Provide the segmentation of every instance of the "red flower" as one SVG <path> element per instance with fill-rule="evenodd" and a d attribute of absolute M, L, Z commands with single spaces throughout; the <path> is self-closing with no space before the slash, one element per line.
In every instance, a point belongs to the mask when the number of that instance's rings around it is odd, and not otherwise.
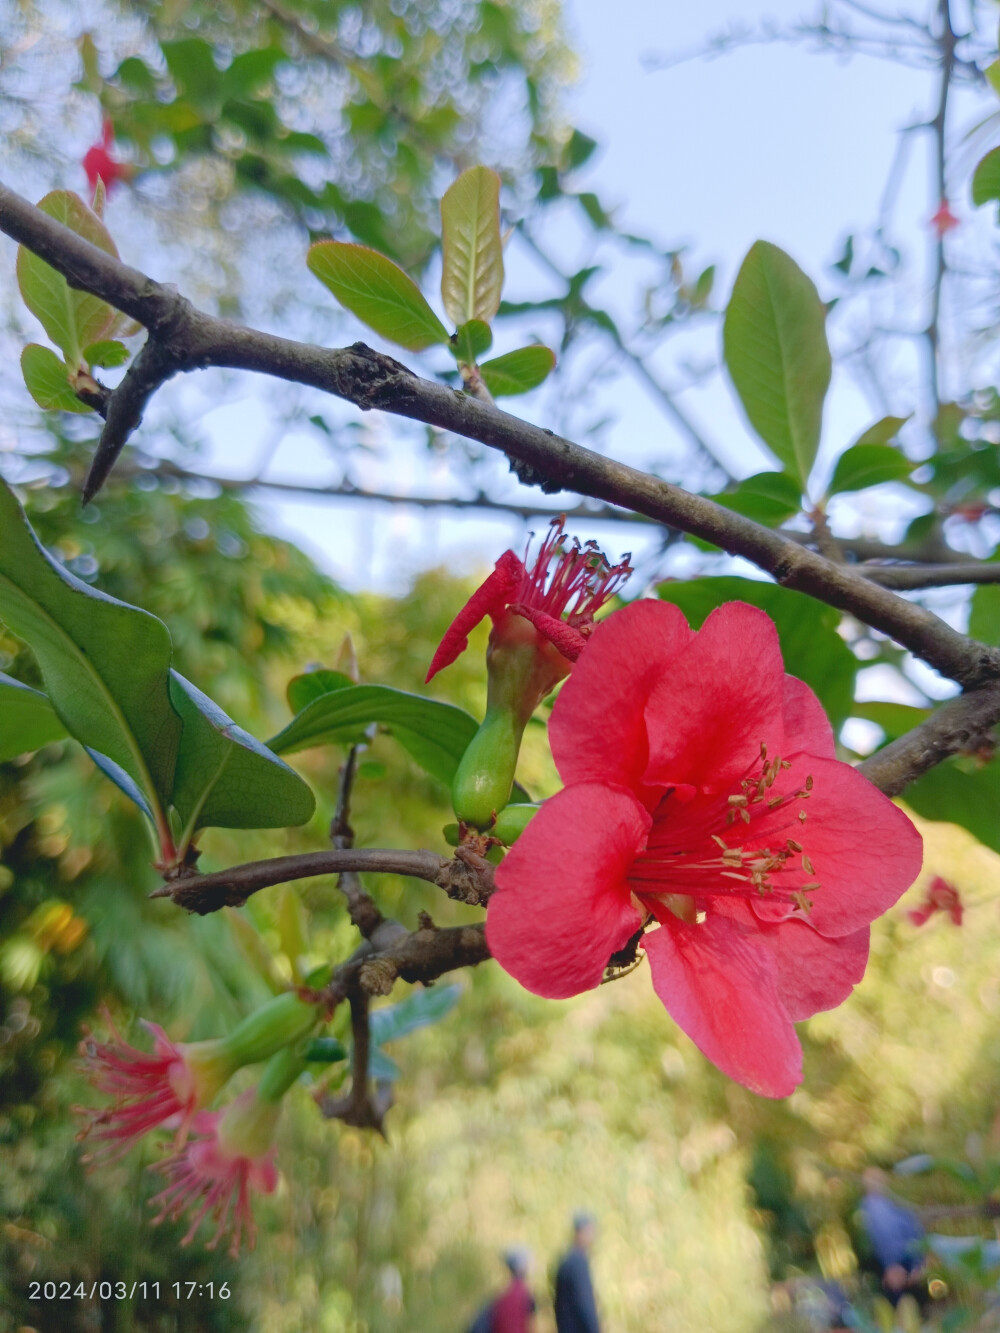
<path fill-rule="evenodd" d="M 268 1135 L 274 1124 L 268 1124 L 263 1146 L 247 1148 L 244 1133 L 234 1132 L 237 1124 L 245 1129 L 246 1119 L 260 1120 L 256 1089 L 248 1090 L 223 1112 L 201 1112 L 195 1117 L 194 1128 L 199 1137 L 188 1142 L 182 1151 L 155 1168 L 168 1177 L 168 1186 L 150 1201 L 161 1210 L 153 1220 L 154 1226 L 167 1218 L 175 1220 L 189 1209 L 194 1213 L 181 1245 L 189 1245 L 206 1216 L 217 1222 L 216 1231 L 206 1248 L 213 1249 L 225 1235 L 232 1233 L 229 1253 L 236 1258 L 245 1233 L 250 1250 L 254 1248 L 256 1234 L 250 1198 L 252 1190 L 269 1195 L 276 1189 L 278 1174 Z"/>
<path fill-rule="evenodd" d="M 942 198 L 938 210 L 930 219 L 931 226 L 938 236 L 943 238 L 947 233 L 960 225 L 960 220 L 951 210 L 947 198 Z"/>
<path fill-rule="evenodd" d="M 935 877 L 927 890 L 923 901 L 919 907 L 908 911 L 909 920 L 917 927 L 924 925 L 935 912 L 947 912 L 955 926 L 961 926 L 963 919 L 963 907 L 958 890 L 940 876 Z"/>
<path fill-rule="evenodd" d="M 644 599 L 617 612 L 598 627 L 553 710 L 549 729 L 553 756 L 567 786 L 545 804 L 498 868 L 486 926 L 489 948 L 504 968 L 536 994 L 568 998 L 599 983 L 611 955 L 623 950 L 644 926 L 657 925 L 641 937 L 657 994 L 680 1026 L 723 1072 L 763 1095 L 787 1096 L 801 1079 L 801 1052 L 793 1023 L 844 1000 L 865 970 L 870 922 L 893 904 L 921 869 L 921 839 L 907 817 L 852 767 L 836 760 L 833 734 L 817 698 L 805 684 L 785 674 L 775 627 L 763 612 L 738 602 L 717 609 L 696 634 L 673 605 Z"/>
<path fill-rule="evenodd" d="M 112 1035 L 108 1042 L 99 1042 L 88 1032 L 81 1046 L 91 1080 L 97 1090 L 115 1100 L 105 1108 L 77 1108 L 89 1121 L 80 1137 L 89 1137 L 101 1144 L 94 1156 L 111 1161 L 125 1154 L 136 1140 L 159 1127 L 176 1129 L 181 1139 L 197 1109 L 212 1099 L 234 1070 L 233 1062 L 221 1052 L 221 1043 L 205 1042 L 185 1046 L 173 1043 L 159 1025 L 142 1021 L 155 1040 L 153 1052 L 148 1054 L 125 1042 L 106 1015 Z"/>
<path fill-rule="evenodd" d="M 82 162 L 91 191 L 95 190 L 99 179 L 103 180 L 106 189 L 110 190 L 117 181 L 127 181 L 131 179 L 134 170 L 131 164 L 120 162 L 111 157 L 111 150 L 114 146 L 114 132 L 111 120 L 104 118 L 101 141 L 90 148 L 85 155 Z"/>
<path fill-rule="evenodd" d="M 628 555 L 612 567 L 594 542 L 568 544 L 561 516 L 554 519 L 531 569 L 510 549 L 501 556 L 491 574 L 460 611 L 445 634 L 433 658 L 426 681 L 456 660 L 468 645 L 468 635 L 488 614 L 493 622 L 491 647 L 502 641 L 520 642 L 529 636 L 546 663 L 545 677 L 552 680 L 540 693 L 543 697 L 570 671 L 594 629 L 594 615 L 631 574 Z"/>

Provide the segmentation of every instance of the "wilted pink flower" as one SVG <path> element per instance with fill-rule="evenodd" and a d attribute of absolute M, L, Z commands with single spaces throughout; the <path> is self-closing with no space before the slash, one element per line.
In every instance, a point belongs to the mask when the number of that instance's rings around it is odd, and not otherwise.
<path fill-rule="evenodd" d="M 928 887 L 923 901 L 918 908 L 908 910 L 907 915 L 912 924 L 918 927 L 923 926 L 936 912 L 946 912 L 954 925 L 961 926 L 963 921 L 963 907 L 958 890 L 940 876 L 936 876 Z"/>
<path fill-rule="evenodd" d="M 108 1015 L 104 1015 L 112 1034 L 107 1042 L 99 1042 L 88 1031 L 80 1047 L 94 1088 L 114 1100 L 104 1108 L 77 1108 L 89 1121 L 80 1137 L 90 1137 L 101 1144 L 94 1156 L 114 1160 L 126 1153 L 135 1141 L 158 1127 L 175 1128 L 182 1139 L 196 1110 L 212 1099 L 234 1071 L 233 1062 L 218 1050 L 219 1043 L 174 1044 L 160 1026 L 143 1020 L 142 1025 L 153 1035 L 154 1049 L 148 1054 L 124 1041 Z"/>
<path fill-rule="evenodd" d="M 155 1168 L 168 1178 L 169 1184 L 150 1202 L 161 1210 L 153 1220 L 155 1226 L 168 1218 L 175 1221 L 186 1212 L 191 1214 L 190 1225 L 180 1244 L 189 1245 L 206 1217 L 216 1222 L 216 1231 L 206 1247 L 211 1250 L 228 1234 L 232 1235 L 228 1253 L 237 1257 L 244 1235 L 251 1250 L 257 1237 L 251 1207 L 251 1191 L 267 1194 L 274 1192 L 278 1178 L 271 1138 L 281 1104 L 261 1101 L 255 1088 L 244 1093 L 222 1112 L 200 1112 L 193 1121 L 195 1135 L 182 1150 Z"/>

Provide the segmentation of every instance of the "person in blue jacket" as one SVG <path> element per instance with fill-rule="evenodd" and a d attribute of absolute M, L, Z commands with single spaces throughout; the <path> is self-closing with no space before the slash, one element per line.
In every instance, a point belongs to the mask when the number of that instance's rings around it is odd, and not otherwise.
<path fill-rule="evenodd" d="M 864 1195 L 860 1207 L 860 1213 L 882 1281 L 883 1290 L 894 1306 L 903 1293 L 919 1283 L 925 1262 L 925 1233 L 920 1221 L 912 1210 L 889 1197 L 887 1175 L 877 1167 L 868 1167 L 863 1174 Z"/>
<path fill-rule="evenodd" d="M 554 1303 L 557 1333 L 600 1333 L 600 1328 L 588 1258 L 588 1252 L 592 1245 L 596 1234 L 595 1220 L 587 1214 L 579 1213 L 573 1218 L 574 1240 L 572 1247 L 560 1263 L 556 1274 Z"/>

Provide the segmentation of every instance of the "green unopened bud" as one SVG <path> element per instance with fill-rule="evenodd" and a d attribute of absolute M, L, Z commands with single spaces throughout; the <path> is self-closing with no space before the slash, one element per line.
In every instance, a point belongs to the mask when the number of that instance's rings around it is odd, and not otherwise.
<path fill-rule="evenodd" d="M 491 831 L 492 835 L 508 846 L 512 845 L 523 832 L 540 807 L 534 804 L 522 803 L 515 803 L 507 806 L 498 814 L 496 823 Z"/>
<path fill-rule="evenodd" d="M 498 813 L 508 803 L 513 783 L 523 726 L 508 708 L 491 707 L 460 762 L 452 787 L 453 808 L 459 819 L 480 829 L 489 829 Z"/>

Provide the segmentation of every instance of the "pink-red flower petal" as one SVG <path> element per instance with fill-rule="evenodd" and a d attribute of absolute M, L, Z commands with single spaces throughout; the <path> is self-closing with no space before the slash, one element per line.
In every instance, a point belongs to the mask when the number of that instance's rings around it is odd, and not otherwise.
<path fill-rule="evenodd" d="M 775 784 L 775 793 L 799 785 L 808 774 L 813 780 L 811 795 L 801 806 L 807 813 L 806 822 L 787 831 L 802 844 L 816 873 L 809 878 L 821 887 L 807 894 L 812 903 L 808 920 L 821 934 L 832 937 L 847 935 L 861 929 L 894 904 L 919 873 L 922 861 L 922 839 L 908 817 L 854 768 L 840 761 L 800 756 Z M 764 898 L 752 900 L 756 914 L 765 921 L 787 918 L 793 914 L 784 906 Z"/>
<path fill-rule="evenodd" d="M 643 807 L 626 791 L 581 783 L 548 799 L 496 871 L 496 891 L 487 909 L 486 938 L 491 952 L 501 966 L 531 992 L 550 998 L 566 998 L 598 985 L 611 954 L 622 948 L 643 923 L 624 880 L 627 869 L 646 836 L 650 821 Z"/>
<path fill-rule="evenodd" d="M 804 753 L 832 759 L 836 757 L 836 746 L 832 727 L 820 701 L 810 687 L 796 677 L 785 675 L 783 710 L 785 733 L 785 749 L 788 755 Z"/>
<path fill-rule="evenodd" d="M 631 603 L 597 626 L 554 706 L 549 725 L 549 738 L 555 763 L 566 785 L 598 780 L 639 790 L 647 761 L 646 725 L 642 706 L 659 681 L 669 676 L 674 661 L 695 636 L 680 610 L 672 604 L 646 599 Z"/>
<path fill-rule="evenodd" d="M 426 684 L 442 669 L 453 663 L 468 646 L 468 635 L 488 614 L 492 617 L 499 616 L 509 602 L 520 589 L 526 572 L 523 563 L 512 550 L 508 550 L 497 560 L 493 571 L 459 612 L 443 637 L 435 653 L 425 680 Z"/>
<path fill-rule="evenodd" d="M 587 643 L 587 639 L 579 630 L 561 619 L 528 604 L 516 602 L 509 606 L 509 611 L 527 620 L 570 662 L 576 662 Z"/>
<path fill-rule="evenodd" d="M 706 1056 L 726 1074 L 762 1096 L 785 1097 L 793 1091 L 802 1077 L 802 1055 L 796 1032 L 779 994 L 777 968 L 773 952 L 755 931 L 720 913 L 697 925 L 670 921 L 643 937 L 642 945 L 649 959 L 655 991 L 673 1018 Z"/>
<path fill-rule="evenodd" d="M 667 785 L 689 784 L 711 791 L 721 791 L 739 781 L 759 759 L 762 742 L 772 756 L 783 754 L 784 736 L 783 708 L 785 675 L 775 623 L 761 609 L 734 601 L 714 610 L 689 645 L 660 680 L 646 703 L 645 721 L 649 737 L 649 757 L 645 782 Z"/>

